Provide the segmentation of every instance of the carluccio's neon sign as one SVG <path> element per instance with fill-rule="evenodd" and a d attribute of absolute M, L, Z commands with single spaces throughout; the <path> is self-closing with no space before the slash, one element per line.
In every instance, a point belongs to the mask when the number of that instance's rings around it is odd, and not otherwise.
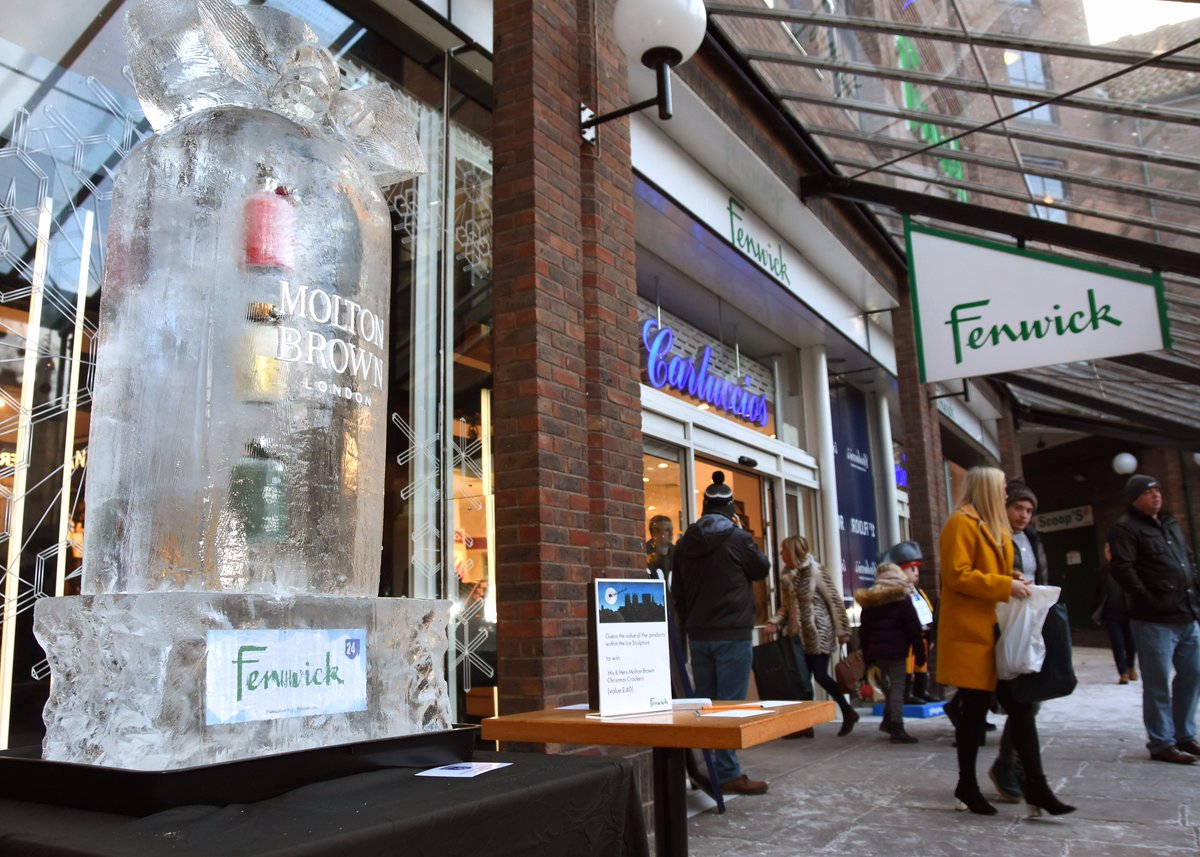
<path fill-rule="evenodd" d="M 690 358 L 671 353 L 675 337 L 673 331 L 652 318 L 645 321 L 642 328 L 642 337 L 646 358 L 646 369 L 650 385 L 657 389 L 669 388 L 721 410 L 732 416 L 765 428 L 769 421 L 769 401 L 766 396 L 749 389 L 753 382 L 749 376 L 733 381 L 710 374 L 712 348 L 707 346 L 695 357 Z"/>

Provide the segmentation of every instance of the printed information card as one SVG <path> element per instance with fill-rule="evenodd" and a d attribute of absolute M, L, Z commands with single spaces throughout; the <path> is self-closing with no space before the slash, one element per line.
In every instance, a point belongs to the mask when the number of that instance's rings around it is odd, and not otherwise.
<path fill-rule="evenodd" d="M 659 580 L 599 579 L 595 581 L 597 664 L 599 684 L 599 715 L 606 716 L 672 710 L 672 697 L 665 583 Z"/>

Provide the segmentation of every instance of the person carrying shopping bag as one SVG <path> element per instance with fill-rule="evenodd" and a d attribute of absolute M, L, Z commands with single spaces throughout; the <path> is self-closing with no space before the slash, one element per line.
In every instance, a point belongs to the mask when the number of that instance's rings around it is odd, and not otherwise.
<path fill-rule="evenodd" d="M 860 717 L 846 699 L 829 673 L 830 656 L 837 647 L 850 639 L 849 620 L 842 600 L 831 574 L 810 553 L 808 540 L 802 536 L 790 536 L 783 541 L 781 554 L 785 567 L 781 577 L 782 600 L 779 612 L 770 619 L 764 629 L 768 634 L 779 630 L 796 645 L 798 661 L 802 659 L 814 679 L 838 705 L 842 715 L 842 725 L 837 736 L 844 737 L 850 734 Z"/>
<path fill-rule="evenodd" d="M 1006 482 L 1002 470 L 977 466 L 966 473 L 962 497 L 943 529 L 940 539 L 941 605 L 937 633 L 938 659 L 937 682 L 958 687 L 959 711 L 956 733 L 959 779 L 954 793 L 959 809 L 982 815 L 994 815 L 998 811 L 980 793 L 976 770 L 978 750 L 984 734 L 984 723 L 993 691 L 1008 714 L 1013 743 L 1024 771 L 1024 798 L 1031 809 L 1059 816 L 1075 809 L 1057 800 L 1048 786 L 1041 760 L 1033 703 L 1016 701 L 1008 682 L 998 681 L 996 662 L 996 604 L 1014 598 L 1029 598 L 1031 591 L 1021 572 L 1014 568 L 1012 531 L 1006 512 Z"/>

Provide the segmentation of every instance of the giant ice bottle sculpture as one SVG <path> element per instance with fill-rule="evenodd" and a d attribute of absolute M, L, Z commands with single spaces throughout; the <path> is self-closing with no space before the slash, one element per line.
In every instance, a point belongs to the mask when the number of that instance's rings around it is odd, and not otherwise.
<path fill-rule="evenodd" d="M 147 0 L 127 14 L 126 39 L 138 95 L 156 132 L 117 167 L 108 237 L 89 452 L 83 596 L 39 601 L 34 629 L 50 660 L 53 687 L 46 709 L 45 758 L 140 769 L 166 769 L 449 727 L 449 705 L 442 668 L 449 610 L 445 602 L 376 598 L 381 534 L 391 233 L 387 207 L 378 187 L 425 171 L 416 137 L 386 85 L 338 93 L 338 67 L 305 23 L 267 6 L 236 7 L 224 0 Z"/>

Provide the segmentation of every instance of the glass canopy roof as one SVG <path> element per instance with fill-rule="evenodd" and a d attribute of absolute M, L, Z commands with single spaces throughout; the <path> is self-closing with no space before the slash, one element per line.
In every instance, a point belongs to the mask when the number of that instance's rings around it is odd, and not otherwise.
<path fill-rule="evenodd" d="M 1083 429 L 1094 422 L 1099 434 L 1151 428 L 1159 441 L 1200 450 L 1200 95 L 1200 3 L 1088 0 L 708 0 L 710 29 L 826 159 L 829 174 L 851 180 L 864 191 L 851 197 L 866 205 L 903 254 L 903 220 L 880 190 L 899 190 L 1090 231 L 1095 248 L 1052 246 L 1034 232 L 1028 246 L 1128 268 L 1144 262 L 1108 246 L 1128 238 L 1163 256 L 1173 347 L 1166 353 L 1042 369 L 1005 378 L 1027 416 L 1044 412 L 1075 418 Z M 1014 239 L 981 225 L 914 213 L 914 221 L 1011 243 Z M 1110 22 L 1097 17 L 1101 2 L 1126 14 Z M 1153 11 L 1173 12 L 1174 21 L 1154 27 Z"/>

